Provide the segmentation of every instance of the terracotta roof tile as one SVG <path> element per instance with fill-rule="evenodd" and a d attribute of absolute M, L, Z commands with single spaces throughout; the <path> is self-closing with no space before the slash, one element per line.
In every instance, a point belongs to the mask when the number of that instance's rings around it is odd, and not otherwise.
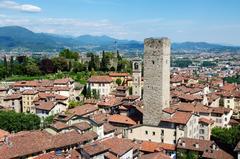
<path fill-rule="evenodd" d="M 55 122 L 49 126 L 51 127 L 58 130 L 64 129 L 69 127 L 69 126 L 62 122 L 58 121 Z"/>
<path fill-rule="evenodd" d="M 112 123 L 118 123 L 122 124 L 133 125 L 137 124 L 135 121 L 128 117 L 123 115 L 115 114 L 113 115 L 111 115 L 108 119 L 109 122 Z"/>
<path fill-rule="evenodd" d="M 111 77 L 126 77 L 130 75 L 127 73 L 122 73 L 114 72 L 110 72 L 109 75 Z"/>
<path fill-rule="evenodd" d="M 103 100 L 98 103 L 98 106 L 101 107 L 111 107 L 121 105 L 122 103 L 120 98 L 112 97 L 105 97 Z"/>
<path fill-rule="evenodd" d="M 109 148 L 109 151 L 119 156 L 120 157 L 126 153 L 130 150 L 133 149 L 134 145 L 135 145 L 131 140 L 127 139 L 119 138 L 115 137 L 113 138 L 107 139 L 102 141 L 101 143 L 106 147 Z"/>
<path fill-rule="evenodd" d="M 23 93 L 23 95 L 34 95 L 38 93 L 38 91 L 34 90 L 25 90 Z"/>
<path fill-rule="evenodd" d="M 69 78 L 65 78 L 63 79 L 58 79 L 54 80 L 54 84 L 66 84 L 71 81 L 70 80 Z"/>
<path fill-rule="evenodd" d="M 5 96 L 4 100 L 10 100 L 21 99 L 22 97 L 22 95 L 20 94 L 11 94 L 13 95 L 9 95 Z"/>
<path fill-rule="evenodd" d="M 89 78 L 88 81 L 90 83 L 111 83 L 112 82 L 112 78 L 108 76 L 93 76 Z"/>
<path fill-rule="evenodd" d="M 215 122 L 213 120 L 205 118 L 201 117 L 203 118 L 199 118 L 199 122 L 205 123 L 206 124 L 211 125 Z"/>
<path fill-rule="evenodd" d="M 55 153 L 57 152 L 51 152 L 44 154 L 39 155 L 38 157 L 34 157 L 33 159 L 67 159 L 65 158 L 74 159 L 81 159 L 81 154 L 77 151 L 73 149 L 68 152 L 64 152 L 66 153 L 63 152 L 61 155 L 57 154 Z"/>
<path fill-rule="evenodd" d="M 140 159 L 171 159 L 171 157 L 167 155 L 162 152 L 157 152 L 153 153 L 147 154 L 141 156 Z"/>
<path fill-rule="evenodd" d="M 69 112 L 76 115 L 81 116 L 92 113 L 98 110 L 98 109 L 95 105 L 87 104 L 83 104 L 85 105 L 75 107 L 75 108 L 69 110 Z"/>
<path fill-rule="evenodd" d="M 80 130 L 83 131 L 89 130 L 92 126 L 88 123 L 86 122 L 82 122 L 74 124 L 73 123 L 72 127 L 75 127 Z"/>
<path fill-rule="evenodd" d="M 91 157 L 93 157 L 97 155 L 102 154 L 107 152 L 109 148 L 104 146 L 105 145 L 98 142 L 93 142 L 95 143 L 86 144 L 88 145 L 83 146 L 82 151 L 83 149 L 84 153 L 86 153 Z"/>
<path fill-rule="evenodd" d="M 175 112 L 173 116 L 169 118 L 167 118 L 161 119 L 161 121 L 174 123 L 181 124 L 187 124 L 187 123 L 191 117 L 192 115 L 192 113 L 186 112 L 181 112 L 177 111 L 179 112 Z"/>
<path fill-rule="evenodd" d="M 55 103 L 51 101 L 45 102 L 46 101 L 43 101 L 39 102 L 39 103 L 36 107 L 36 109 L 45 110 L 49 111 L 55 107 L 53 106 L 57 105 Z"/>
<path fill-rule="evenodd" d="M 108 123 L 104 123 L 103 127 L 104 129 L 104 133 L 107 134 L 111 132 L 114 132 L 117 128 L 114 126 Z"/>
<path fill-rule="evenodd" d="M 0 139 L 4 137 L 9 135 L 10 133 L 4 130 L 0 129 Z"/>

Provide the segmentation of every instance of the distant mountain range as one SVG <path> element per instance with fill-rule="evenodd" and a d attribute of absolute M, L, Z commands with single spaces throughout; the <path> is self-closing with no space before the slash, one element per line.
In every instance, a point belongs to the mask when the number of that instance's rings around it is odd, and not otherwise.
<path fill-rule="evenodd" d="M 0 50 L 10 51 L 13 50 L 43 51 L 58 51 L 64 48 L 68 48 L 76 50 L 85 51 L 115 50 L 116 47 L 120 50 L 127 52 L 136 52 L 137 50 L 141 52 L 143 51 L 143 42 L 132 40 L 121 40 L 117 39 L 107 36 L 100 36 L 84 35 L 77 37 L 65 36 L 43 33 L 35 33 L 25 28 L 17 26 L 8 26 L 4 27 L 0 27 Z M 200 52 L 240 52 L 240 47 L 228 46 L 207 43 L 205 42 L 186 42 L 182 43 L 172 43 L 172 51 L 175 52 L 195 53 Z"/>

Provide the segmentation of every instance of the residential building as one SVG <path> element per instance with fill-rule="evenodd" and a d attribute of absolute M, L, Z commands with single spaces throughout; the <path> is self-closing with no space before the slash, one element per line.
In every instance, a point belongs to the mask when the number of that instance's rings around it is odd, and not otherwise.
<path fill-rule="evenodd" d="M 22 103 L 23 109 L 22 109 L 24 113 L 30 113 L 34 114 L 36 113 L 36 109 L 34 103 L 33 103 L 35 98 L 37 97 L 38 91 L 32 90 L 25 90 L 22 94 Z"/>
<path fill-rule="evenodd" d="M 92 92 L 95 90 L 97 94 L 98 92 L 100 96 L 100 97 L 109 96 L 113 89 L 113 81 L 111 77 L 107 76 L 93 76 L 88 79 L 88 88 L 89 86 Z"/>

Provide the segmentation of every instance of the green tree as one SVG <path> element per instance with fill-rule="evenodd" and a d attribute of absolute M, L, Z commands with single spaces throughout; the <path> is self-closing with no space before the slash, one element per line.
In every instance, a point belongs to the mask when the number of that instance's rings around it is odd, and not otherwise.
<path fill-rule="evenodd" d="M 110 71 L 114 71 L 113 72 L 115 71 L 115 67 L 112 66 L 110 69 Z"/>
<path fill-rule="evenodd" d="M 13 111 L 0 111 L 0 129 L 2 129 L 11 132 L 17 132 L 27 130 L 35 130 L 40 128 L 40 124 L 41 120 L 40 119 L 37 115 L 31 114 L 17 113 Z"/>
<path fill-rule="evenodd" d="M 188 151 L 179 149 L 178 151 L 177 149 L 177 158 L 180 159 L 198 159 L 198 152 L 192 151 Z"/>
<path fill-rule="evenodd" d="M 129 87 L 129 95 L 132 95 L 133 93 L 133 91 L 132 87 Z"/>
<path fill-rule="evenodd" d="M 214 62 L 208 61 L 204 61 L 203 60 L 202 67 L 213 67 L 218 65 Z"/>
<path fill-rule="evenodd" d="M 110 61 L 108 57 L 106 55 L 105 51 L 103 51 L 102 56 L 100 67 L 100 70 L 104 72 L 105 72 L 109 71 L 108 66 L 110 65 Z"/>
<path fill-rule="evenodd" d="M 56 116 L 53 115 L 49 116 L 45 118 L 44 119 L 42 125 L 43 128 L 47 128 L 49 126 L 53 123 L 54 119 L 54 117 Z"/>
<path fill-rule="evenodd" d="M 14 71 L 14 63 L 13 56 L 11 56 L 10 61 L 10 75 L 13 75 Z"/>
<path fill-rule="evenodd" d="M 7 58 L 8 57 L 4 56 L 4 62 L 3 62 L 6 72 L 5 77 L 9 76 L 8 75 L 8 65 Z"/>
<path fill-rule="evenodd" d="M 86 71 L 86 66 L 83 64 L 77 61 L 76 60 L 73 64 L 73 68 L 72 71 L 76 73 L 79 72 Z"/>
<path fill-rule="evenodd" d="M 89 61 L 88 70 L 90 71 L 95 70 L 93 71 L 98 71 L 99 69 L 99 56 L 95 55 L 92 53 L 90 53 L 91 60 Z"/>
<path fill-rule="evenodd" d="M 212 130 L 212 137 L 217 140 L 222 142 L 223 143 L 227 144 L 231 146 L 231 148 L 234 148 L 236 145 L 240 140 L 240 125 L 236 126 L 235 126 L 228 128 L 214 127 Z"/>
<path fill-rule="evenodd" d="M 87 100 L 88 99 L 92 97 L 92 94 L 90 86 L 87 86 L 86 95 Z"/>
<path fill-rule="evenodd" d="M 28 58 L 27 63 L 25 66 L 26 72 L 26 74 L 32 76 L 36 75 L 40 75 L 41 73 L 41 72 L 38 66 L 34 60 L 30 58 Z"/>
<path fill-rule="evenodd" d="M 51 59 L 45 58 L 46 59 L 42 59 L 40 62 L 39 67 L 42 72 L 42 73 L 47 74 L 55 72 L 54 71 L 54 65 Z"/>
<path fill-rule="evenodd" d="M 51 59 L 53 63 L 54 68 L 54 72 L 61 71 L 68 71 L 68 61 L 63 57 L 55 57 Z"/>
<path fill-rule="evenodd" d="M 116 78 L 116 83 L 119 87 L 122 83 L 122 80 L 119 78 L 117 80 Z"/>
<path fill-rule="evenodd" d="M 219 101 L 219 106 L 223 107 L 224 105 L 224 101 L 222 97 L 221 97 Z"/>
<path fill-rule="evenodd" d="M 182 68 L 187 67 L 191 65 L 192 65 L 192 61 L 189 59 L 178 59 L 174 61 L 173 61 L 172 65 L 175 67 L 181 67 Z"/>
<path fill-rule="evenodd" d="M 117 71 L 119 72 L 123 71 L 124 67 L 121 55 L 120 56 L 119 52 L 117 52 L 117 62 L 118 60 L 117 67 Z"/>
<path fill-rule="evenodd" d="M 60 57 L 64 57 L 66 59 L 74 59 L 76 62 L 79 58 L 79 53 L 70 51 L 69 49 L 66 49 L 62 50 L 59 54 Z"/>
<path fill-rule="evenodd" d="M 81 103 L 79 101 L 71 100 L 69 103 L 69 108 L 71 109 L 77 106 L 80 106 Z"/>
<path fill-rule="evenodd" d="M 6 77 L 7 71 L 3 65 L 0 65 L 0 79 L 2 79 Z"/>

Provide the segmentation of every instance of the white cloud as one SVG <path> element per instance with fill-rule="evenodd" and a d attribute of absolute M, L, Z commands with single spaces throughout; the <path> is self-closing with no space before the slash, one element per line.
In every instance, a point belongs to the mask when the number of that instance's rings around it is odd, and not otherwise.
<path fill-rule="evenodd" d="M 0 18 L 0 26 L 5 26 L 16 25 L 25 27 L 35 32 L 42 32 L 58 34 L 63 35 L 70 35 L 77 36 L 85 34 L 98 35 L 107 35 L 112 36 L 118 38 L 126 38 L 127 33 L 126 32 L 123 26 L 114 23 L 106 19 L 91 21 L 87 20 L 83 20 L 71 18 L 40 18 L 18 17 L 12 17 L 8 16 L 6 17 Z"/>
<path fill-rule="evenodd" d="M 25 12 L 35 13 L 40 12 L 43 10 L 40 7 L 29 4 L 20 4 L 13 1 L 7 0 L 3 0 L 1 1 L 0 2 L 0 8 L 2 8 L 14 10 Z"/>

